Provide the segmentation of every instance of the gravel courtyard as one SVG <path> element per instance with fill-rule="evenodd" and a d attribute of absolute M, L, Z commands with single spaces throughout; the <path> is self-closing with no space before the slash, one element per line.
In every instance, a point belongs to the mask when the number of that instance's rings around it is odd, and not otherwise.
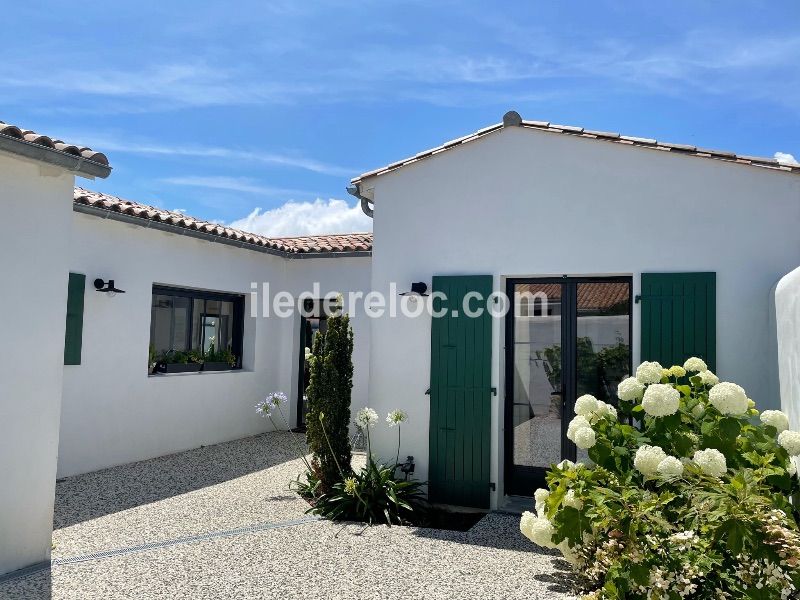
<path fill-rule="evenodd" d="M 70 478 L 57 483 L 53 541 L 53 565 L 0 583 L 0 599 L 228 598 L 381 599 L 401 598 L 566 599 L 564 563 L 553 556 L 537 552 L 518 532 L 517 516 L 490 513 L 468 532 L 386 526 L 367 528 L 357 524 L 339 525 L 314 519 L 305 514 L 307 504 L 288 490 L 288 482 L 302 472 L 302 463 L 297 457 L 302 438 L 286 433 L 272 433 Z"/>

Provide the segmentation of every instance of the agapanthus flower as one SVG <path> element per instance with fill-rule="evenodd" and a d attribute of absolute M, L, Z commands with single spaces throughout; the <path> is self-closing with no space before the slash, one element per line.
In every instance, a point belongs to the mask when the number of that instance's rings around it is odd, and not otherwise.
<path fill-rule="evenodd" d="M 357 412 L 355 420 L 356 424 L 364 429 L 374 426 L 378 422 L 379 418 L 377 412 L 371 408 L 367 407 L 364 407 Z"/>
<path fill-rule="evenodd" d="M 632 401 L 641 399 L 645 388 L 644 384 L 635 377 L 628 377 L 619 383 L 617 390 L 617 394 L 620 399 L 626 401 Z"/>
<path fill-rule="evenodd" d="M 538 545 L 547 548 L 555 548 L 552 538 L 554 533 L 554 528 L 551 522 L 545 518 L 539 517 L 528 511 L 524 511 L 520 523 L 520 530 L 529 540 Z"/>
<path fill-rule="evenodd" d="M 259 415 L 264 418 L 270 418 L 272 415 L 272 405 L 268 398 L 260 401 L 255 405 L 255 407 Z"/>
<path fill-rule="evenodd" d="M 748 399 L 744 389 L 735 383 L 727 382 L 723 382 L 713 386 L 709 392 L 709 402 L 721 413 L 725 415 L 742 415 L 746 413 L 748 408 Z"/>
<path fill-rule="evenodd" d="M 674 414 L 679 408 L 680 393 L 670 385 L 666 384 L 652 384 L 646 389 L 642 402 L 642 407 L 647 414 L 652 416 L 661 417 Z"/>
<path fill-rule="evenodd" d="M 657 446 L 643 445 L 637 451 L 634 457 L 634 467 L 643 474 L 647 476 L 651 476 L 657 473 L 659 464 L 668 456 L 661 447 Z"/>
<path fill-rule="evenodd" d="M 390 425 L 388 426 L 391 427 L 398 425 L 406 421 L 408 417 L 407 413 L 401 410 L 394 410 L 389 412 L 386 418 L 386 422 Z"/>
<path fill-rule="evenodd" d="M 587 417 L 597 409 L 598 401 L 595 397 L 589 394 L 585 394 L 576 399 L 574 410 L 577 415 L 578 415 Z"/>
<path fill-rule="evenodd" d="M 344 480 L 344 487 L 345 491 L 348 495 L 355 496 L 357 488 L 357 480 L 353 477 L 349 477 Z"/>
<path fill-rule="evenodd" d="M 657 362 L 646 361 L 637 366 L 636 377 L 642 384 L 649 384 L 660 383 L 662 376 L 662 366 Z"/>
<path fill-rule="evenodd" d="M 288 399 L 285 393 L 279 391 L 272 393 L 267 397 L 265 401 L 273 407 L 276 408 L 282 405 L 288 401 Z"/>
<path fill-rule="evenodd" d="M 706 363 L 701 359 L 697 357 L 691 357 L 684 362 L 683 368 L 688 372 L 699 372 L 706 371 L 708 368 Z"/>
<path fill-rule="evenodd" d="M 764 410 L 760 416 L 760 420 L 766 425 L 774 427 L 779 434 L 789 428 L 789 418 L 785 413 L 779 410 Z"/>
<path fill-rule="evenodd" d="M 715 477 L 720 477 L 727 472 L 727 466 L 725 456 L 719 450 L 713 449 L 706 449 L 696 451 L 693 457 L 693 461 L 698 465 L 705 474 Z"/>
<path fill-rule="evenodd" d="M 800 432 L 789 430 L 785 430 L 778 435 L 778 442 L 787 452 L 791 456 L 800 456 Z"/>

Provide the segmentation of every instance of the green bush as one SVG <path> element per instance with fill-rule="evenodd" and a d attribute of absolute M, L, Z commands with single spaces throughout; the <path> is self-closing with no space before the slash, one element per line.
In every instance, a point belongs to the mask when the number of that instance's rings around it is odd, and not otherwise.
<path fill-rule="evenodd" d="M 353 371 L 352 357 L 353 347 L 353 334 L 348 315 L 340 314 L 327 318 L 327 331 L 317 333 L 314 338 L 310 361 L 310 379 L 307 391 L 308 407 L 307 422 L 307 441 L 312 454 L 311 465 L 319 482 L 319 490 L 326 493 L 334 484 L 342 479 L 341 472 L 349 473 L 351 469 L 351 449 L 349 435 L 350 409 Z M 321 418 L 324 414 L 324 430 Z"/>
<path fill-rule="evenodd" d="M 800 537 L 797 506 L 788 500 L 800 491 L 795 465 L 789 458 L 800 454 L 800 433 L 788 431 L 788 417 L 779 411 L 764 411 L 756 423 L 757 410 L 742 388 L 732 383 L 720 383 L 700 359 L 692 358 L 682 367 L 663 368 L 657 363 L 642 363 L 634 377 L 620 382 L 618 409 L 587 395 L 576 400 L 576 416 L 569 425 L 567 436 L 588 453 L 593 465 L 575 465 L 566 460 L 547 473 L 548 489 L 535 491 L 536 513 L 525 512 L 519 528 L 535 544 L 557 549 L 575 566 L 576 581 L 585 599 L 774 599 L 797 598 L 800 585 Z"/>

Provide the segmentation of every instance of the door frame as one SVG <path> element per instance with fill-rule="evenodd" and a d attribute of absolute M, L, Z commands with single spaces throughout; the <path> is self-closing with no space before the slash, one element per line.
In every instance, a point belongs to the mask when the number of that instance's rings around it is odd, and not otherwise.
<path fill-rule="evenodd" d="M 562 459 L 576 460 L 577 448 L 565 435 L 573 412 L 577 386 L 577 285 L 584 283 L 628 283 L 628 332 L 630 369 L 632 369 L 633 351 L 633 275 L 597 276 L 565 276 L 558 277 L 523 277 L 507 278 L 505 291 L 509 301 L 509 309 L 505 318 L 505 341 L 504 358 L 505 362 L 504 385 L 504 438 L 502 442 L 504 450 L 503 470 L 504 476 L 504 494 L 510 495 L 532 496 L 537 485 L 543 485 L 543 474 L 546 469 L 534 467 L 515 467 L 513 462 L 514 452 L 513 400 L 514 396 L 514 319 L 516 312 L 514 289 L 517 284 L 558 284 L 563 286 L 561 300 L 562 393 L 561 452 Z M 529 488 L 528 493 L 519 493 Z"/>

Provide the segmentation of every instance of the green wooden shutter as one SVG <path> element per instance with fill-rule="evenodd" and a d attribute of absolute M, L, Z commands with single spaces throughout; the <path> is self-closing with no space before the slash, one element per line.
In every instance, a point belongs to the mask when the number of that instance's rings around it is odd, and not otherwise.
<path fill-rule="evenodd" d="M 433 276 L 433 291 L 445 294 L 447 299 L 433 298 L 434 311 L 444 311 L 445 315 L 433 317 L 431 337 L 429 494 L 431 501 L 456 505 L 485 508 L 489 506 L 491 395 L 491 335 L 492 319 L 486 307 L 486 301 L 492 292 L 492 276 Z M 483 299 L 483 315 L 469 318 L 463 314 L 463 299 L 468 292 L 479 292 Z M 470 309 L 475 310 L 479 303 L 474 300 L 470 302 Z"/>
<path fill-rule="evenodd" d="M 694 273 L 643 273 L 641 277 L 641 359 L 659 361 L 663 366 L 682 365 L 689 356 L 697 356 L 703 359 L 712 370 L 716 370 L 716 275 L 712 272 Z"/>
<path fill-rule="evenodd" d="M 85 282 L 86 276 L 83 274 L 69 273 L 67 308 L 65 333 L 64 360 L 64 365 L 81 365 L 83 315 L 84 309 Z"/>

